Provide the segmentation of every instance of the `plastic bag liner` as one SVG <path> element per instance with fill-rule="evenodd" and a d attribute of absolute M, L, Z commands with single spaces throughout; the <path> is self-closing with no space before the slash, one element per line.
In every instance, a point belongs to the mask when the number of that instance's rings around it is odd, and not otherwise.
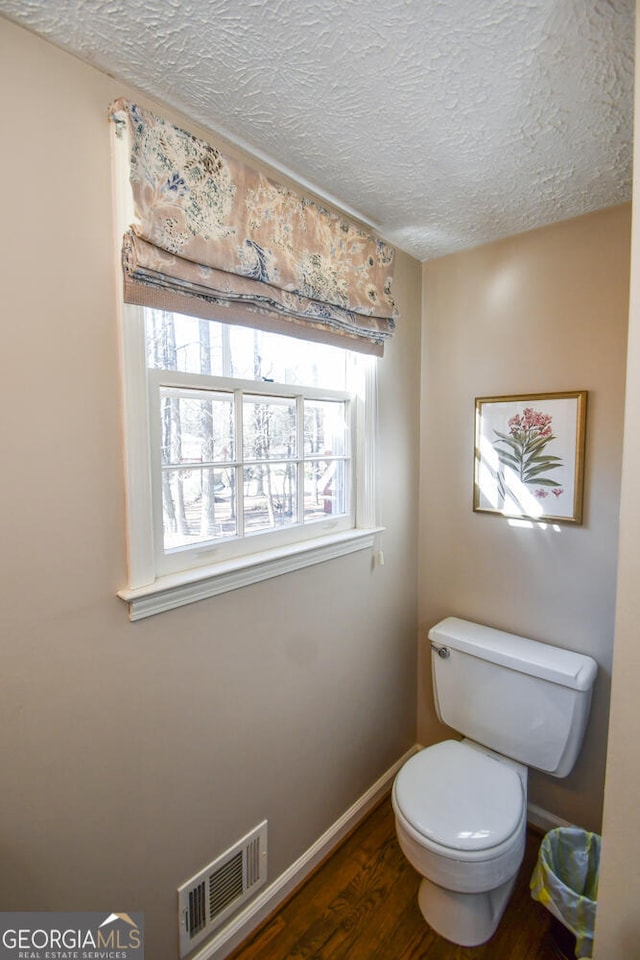
<path fill-rule="evenodd" d="M 554 828 L 543 837 L 539 852 L 538 860 L 530 881 L 531 896 L 542 904 L 576 936 L 576 958 L 587 958 L 592 956 L 595 921 L 601 840 L 600 835 L 577 828 Z"/>

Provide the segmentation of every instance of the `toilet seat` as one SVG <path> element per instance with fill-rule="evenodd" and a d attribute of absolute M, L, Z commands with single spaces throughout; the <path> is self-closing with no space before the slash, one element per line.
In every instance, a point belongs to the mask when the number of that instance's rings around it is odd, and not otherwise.
<path fill-rule="evenodd" d="M 427 845 L 435 845 L 470 856 L 502 845 L 519 830 L 523 820 L 524 791 L 520 777 L 514 768 L 488 753 L 465 742 L 448 740 L 421 751 L 404 764 L 394 783 L 394 805 L 415 834 L 424 838 Z"/>

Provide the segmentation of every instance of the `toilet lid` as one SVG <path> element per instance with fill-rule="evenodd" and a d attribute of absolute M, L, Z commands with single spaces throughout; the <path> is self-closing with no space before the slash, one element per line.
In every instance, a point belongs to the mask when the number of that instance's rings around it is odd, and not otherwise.
<path fill-rule="evenodd" d="M 439 845 L 460 850 L 482 850 L 496 846 L 510 837 L 517 828 L 522 816 L 523 794 L 522 783 L 514 768 L 460 741 L 445 741 L 421 751 L 405 763 L 397 776 L 394 787 L 394 798 L 400 812 L 416 831 Z"/>

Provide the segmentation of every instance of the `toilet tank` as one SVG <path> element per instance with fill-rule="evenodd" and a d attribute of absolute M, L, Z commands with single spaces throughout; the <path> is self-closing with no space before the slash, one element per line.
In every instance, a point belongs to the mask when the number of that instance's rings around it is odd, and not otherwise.
<path fill-rule="evenodd" d="M 598 666 L 591 657 L 450 616 L 434 626 L 428 635 L 431 642 L 434 692 L 437 714 L 443 722 L 472 740 L 526 765 L 559 777 L 567 776 L 575 764 L 582 742 L 589 712 L 592 689 Z"/>

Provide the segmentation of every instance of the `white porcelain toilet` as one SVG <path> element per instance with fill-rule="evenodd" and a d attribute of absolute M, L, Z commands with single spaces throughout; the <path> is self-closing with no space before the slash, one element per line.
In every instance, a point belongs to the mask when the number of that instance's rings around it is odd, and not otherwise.
<path fill-rule="evenodd" d="M 446 939 L 463 946 L 477 946 L 493 935 L 513 889 L 524 853 L 527 816 L 527 768 L 531 766 L 560 778 L 568 775 L 575 762 L 583 740 L 597 665 L 590 657 L 452 617 L 441 622 L 430 631 L 436 712 L 442 721 L 469 739 L 447 740 L 420 751 L 404 764 L 395 779 L 392 797 L 398 841 L 406 857 L 422 877 L 418 898 L 420 909 L 427 923 Z"/>

